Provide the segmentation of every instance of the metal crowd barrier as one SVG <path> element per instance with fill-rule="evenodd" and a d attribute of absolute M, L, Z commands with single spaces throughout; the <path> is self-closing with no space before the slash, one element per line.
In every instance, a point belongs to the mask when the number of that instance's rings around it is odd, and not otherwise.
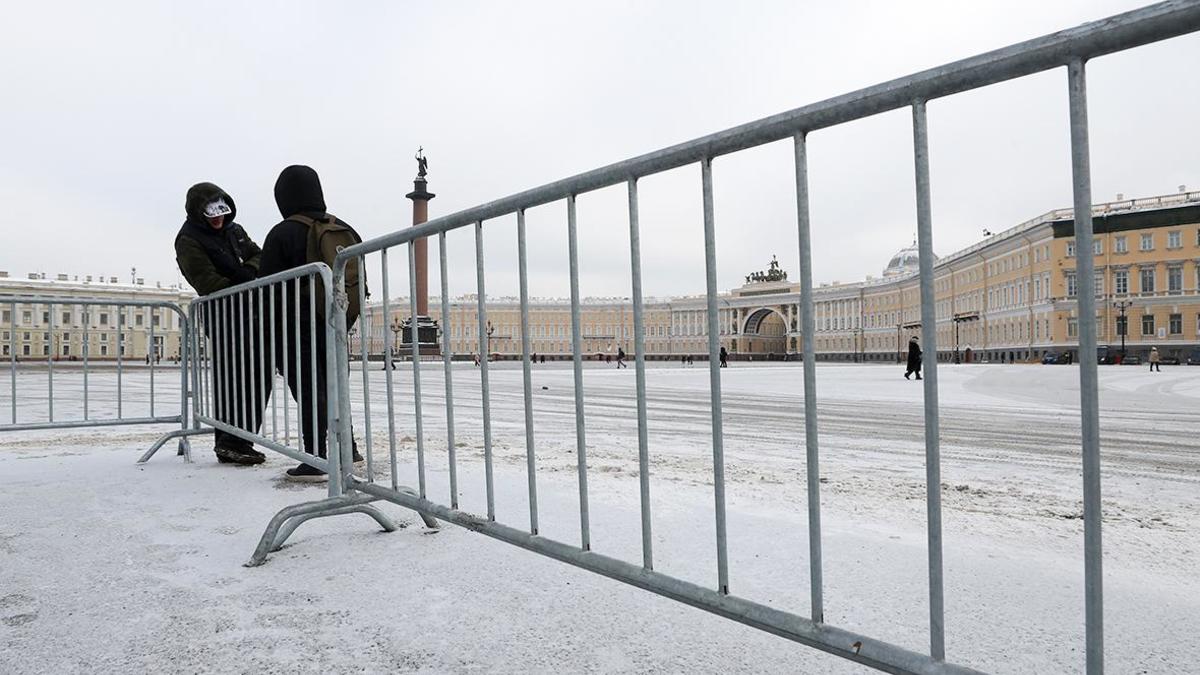
<path fill-rule="evenodd" d="M 342 492 L 329 501 L 299 506 L 307 515 L 343 513 L 355 496 L 384 499 L 495 538 L 881 670 L 899 673 L 955 673 L 976 672 L 945 661 L 937 360 L 928 361 L 924 382 L 928 563 L 929 653 L 919 653 L 826 624 L 823 612 L 817 389 L 812 340 L 804 340 L 804 403 L 808 503 L 811 616 L 805 617 L 733 596 L 727 551 L 721 390 L 712 163 L 719 156 L 790 138 L 794 146 L 803 335 L 814 335 L 806 140 L 809 133 L 891 110 L 912 109 L 918 226 L 922 337 L 927 353 L 937 352 L 926 106 L 930 100 L 1061 67 L 1067 69 L 1077 249 L 1091 250 L 1092 230 L 1085 65 L 1089 59 L 1200 30 L 1200 0 L 1173 0 L 1125 13 L 860 90 L 604 167 L 349 247 L 338 256 L 331 274 L 338 299 L 333 330 L 337 353 L 340 463 L 328 463 Z M 480 344 L 486 344 L 483 239 L 485 221 L 513 214 L 517 215 L 530 526 L 515 527 L 496 522 L 487 359 L 480 361 L 487 513 L 483 518 L 458 509 L 456 497 L 449 331 L 443 324 L 443 350 L 447 371 L 447 432 L 452 485 L 449 505 L 438 503 L 426 492 L 419 359 L 412 359 L 419 486 L 417 494 L 396 484 L 395 422 L 390 378 L 387 383 L 389 452 L 394 472 L 390 486 L 355 476 L 350 463 L 350 394 L 344 287 L 346 263 L 378 251 L 384 258 L 384 313 L 388 302 L 386 255 L 389 249 L 406 245 L 411 262 L 415 240 L 436 235 L 440 244 L 443 321 L 448 320 L 446 232 L 472 226 L 475 234 Z M 707 588 L 653 570 L 652 547 L 638 201 L 638 179 L 695 163 L 701 166 L 716 538 L 714 584 Z M 642 539 L 642 563 L 637 565 L 591 551 L 590 540 L 576 228 L 577 195 L 621 184 L 627 185 L 635 343 Z M 530 387 L 525 235 L 525 210 L 554 202 L 565 202 L 571 296 L 580 523 L 578 544 L 555 541 L 538 534 L 535 455 Z M 1097 375 L 1095 359 L 1080 362 L 1084 514 L 1086 668 L 1092 674 L 1103 671 L 1103 635 Z M 1097 341 L 1092 294 L 1079 294 L 1079 353 L 1093 353 Z M 1090 255 L 1077 259 L 1079 278 L 1091 278 L 1093 263 Z M 410 263 L 410 297 L 417 296 Z M 370 398 L 364 370 L 364 399 Z"/>
<path fill-rule="evenodd" d="M 0 423 L 0 432 L 156 424 L 178 424 L 181 428 L 159 438 L 138 461 L 145 462 L 170 439 L 179 438 L 179 454 L 191 461 L 188 422 L 188 358 L 189 326 L 187 317 L 179 306 L 171 302 L 36 296 L 7 296 L 0 299 L 0 306 L 8 309 L 11 319 L 6 327 L 9 332 L 9 421 Z M 149 377 L 147 410 L 143 414 L 128 415 L 126 406 L 130 401 L 126 390 L 127 362 L 135 362 L 125 355 L 126 338 L 139 329 L 128 319 L 138 310 L 170 310 L 180 319 L 179 390 L 179 408 L 177 414 L 165 414 L 161 406 L 156 406 L 158 357 L 162 356 L 155 341 L 159 328 L 152 316 L 141 329 L 146 333 Z M 115 362 L 116 378 L 115 391 L 104 390 L 99 403 L 93 395 L 93 373 L 108 361 Z M 17 355 L 18 332 L 43 333 L 43 355 Z M 19 386 L 22 372 L 32 374 L 45 367 L 45 392 Z M 62 377 L 81 378 L 80 398 L 63 396 Z M 18 327 L 18 307 L 36 317 L 39 311 L 45 315 L 46 321 L 30 321 L 36 325 Z M 101 352 L 111 349 L 115 354 L 93 354 L 96 332 L 106 339 L 111 331 L 116 341 L 101 340 Z M 80 354 L 76 355 L 71 348 L 70 334 L 82 334 Z M 68 309 L 77 320 L 61 325 L 57 320 L 62 309 Z M 62 361 L 64 342 L 73 356 L 79 360 Z M 55 396 L 55 365 L 59 370 L 60 392 Z M 104 314 L 105 322 L 91 322 Z M 111 311 L 112 323 L 106 321 Z"/>
<path fill-rule="evenodd" d="M 328 473 L 328 500 L 289 507 L 272 519 L 249 565 L 261 564 L 269 553 L 280 548 L 299 525 L 313 518 L 355 512 L 371 515 L 387 532 L 397 529 L 393 521 L 368 503 L 378 498 L 344 494 L 343 477 L 353 471 L 350 415 L 340 416 L 338 383 L 335 345 L 330 269 L 324 263 L 313 263 L 232 287 L 194 300 L 189 308 L 192 330 L 193 415 L 197 431 L 202 423 L 218 434 L 226 434 L 277 452 Z M 321 444 L 327 444 L 327 457 L 320 457 Z M 345 443 L 344 467 L 339 447 Z"/>

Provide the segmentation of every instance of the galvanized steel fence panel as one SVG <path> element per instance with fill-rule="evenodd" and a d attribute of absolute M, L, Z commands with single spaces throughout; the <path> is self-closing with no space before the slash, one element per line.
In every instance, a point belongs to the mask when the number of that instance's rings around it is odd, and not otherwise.
<path fill-rule="evenodd" d="M 346 488 L 373 495 L 551 557 L 576 565 L 879 669 L 894 672 L 969 672 L 945 661 L 938 386 L 936 358 L 927 363 L 924 384 L 929 600 L 929 654 L 919 654 L 824 624 L 819 485 L 819 438 L 813 340 L 803 340 L 804 399 L 812 615 L 804 618 L 730 595 L 725 518 L 721 390 L 712 161 L 720 156 L 788 138 L 794 141 L 802 332 L 807 337 L 815 332 L 806 140 L 811 132 L 907 106 L 912 110 L 917 213 L 922 337 L 927 351 L 937 353 L 933 274 L 933 224 L 930 191 L 927 106 L 928 101 L 1064 66 L 1068 73 L 1076 234 L 1080 250 L 1090 250 L 1092 231 L 1084 65 L 1089 59 L 1200 30 L 1200 1 L 1174 0 L 1097 21 L 823 101 L 591 171 L 386 235 L 342 251 L 332 271 L 336 286 L 342 288 L 345 262 L 434 235 L 439 237 L 442 273 L 442 316 L 448 319 L 445 236 L 451 229 L 475 228 L 479 345 L 486 345 L 483 240 L 485 221 L 513 214 L 517 215 L 523 374 L 530 512 L 528 532 L 496 522 L 492 467 L 487 357 L 481 359 L 487 512 L 483 518 L 458 510 L 453 486 L 449 507 L 437 503 L 422 492 L 418 496 L 345 475 Z M 653 571 L 644 370 L 644 335 L 637 200 L 637 179 L 695 163 L 701 166 L 704 234 L 715 516 L 715 588 L 705 588 Z M 641 566 L 597 554 L 590 549 L 585 434 L 586 411 L 582 381 L 575 198 L 581 194 L 624 183 L 628 187 L 631 281 L 633 291 L 641 509 L 643 542 Z M 566 202 L 580 514 L 580 544 L 556 542 L 538 534 L 534 443 L 529 380 L 528 300 L 524 216 L 526 209 L 559 201 Z M 1095 361 L 1081 360 L 1081 417 L 1085 504 L 1086 666 L 1091 674 L 1103 671 L 1098 408 Z M 1091 294 L 1080 294 L 1080 353 L 1094 353 L 1096 337 L 1095 316 Z M 454 435 L 448 330 L 442 340 L 447 386 L 447 428 L 452 472 Z M 1089 255 L 1078 258 L 1080 278 L 1090 278 L 1093 263 Z M 349 393 L 345 368 L 340 372 L 343 393 Z M 419 421 L 422 414 L 419 388 L 414 391 Z M 389 408 L 389 434 L 394 437 L 394 419 Z M 425 468 L 418 449 L 422 486 Z"/>

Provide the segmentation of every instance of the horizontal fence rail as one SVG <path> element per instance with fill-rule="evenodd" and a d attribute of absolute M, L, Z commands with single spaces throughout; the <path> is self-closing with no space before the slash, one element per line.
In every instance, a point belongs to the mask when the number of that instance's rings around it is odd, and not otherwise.
<path fill-rule="evenodd" d="M 0 307 L 11 319 L 0 327 L 8 334 L 4 343 L 8 368 L 7 404 L 7 421 L 0 411 L 0 432 L 163 424 L 180 424 L 181 430 L 161 438 L 141 460 L 146 461 L 167 439 L 180 437 L 180 455 L 189 453 L 184 431 L 188 424 L 189 371 L 188 366 L 189 320 L 181 307 L 173 302 L 27 295 L 0 296 Z M 170 411 L 158 402 L 163 358 L 178 365 L 178 388 L 167 388 L 179 398 L 178 408 Z M 173 315 L 178 321 L 178 351 L 168 355 L 164 337 L 172 332 L 168 323 Z M 95 373 L 116 371 L 115 386 L 96 384 Z M 31 334 L 41 334 L 41 354 L 33 354 Z M 145 337 L 141 356 L 133 357 L 137 336 Z M 133 403 L 142 403 L 136 411 L 131 409 Z M 17 319 L 28 313 L 29 321 Z"/>
<path fill-rule="evenodd" d="M 811 132 L 901 108 L 911 108 L 915 167 L 922 338 L 926 352 L 937 354 L 933 274 L 933 225 L 930 193 L 927 106 L 928 101 L 1057 68 L 1069 70 L 1070 118 L 1075 214 L 1080 250 L 1090 250 L 1091 221 L 1084 64 L 1089 59 L 1200 30 L 1200 1 L 1179 0 L 1164 2 L 897 79 L 603 167 L 351 246 L 340 253 L 332 269 L 335 286 L 343 289 L 345 264 L 378 253 L 382 256 L 383 316 L 389 316 L 386 254 L 392 247 L 411 246 L 418 239 L 438 235 L 441 257 L 447 436 L 452 486 L 448 507 L 426 495 L 421 423 L 423 415 L 416 339 L 413 346 L 416 447 L 421 493 L 396 490 L 396 420 L 391 401 L 394 390 L 389 368 L 387 417 L 393 487 L 344 474 L 345 487 L 383 499 L 879 669 L 894 672 L 974 672 L 946 662 L 940 482 L 940 448 L 937 361 L 928 361 L 924 384 L 928 558 L 929 654 L 919 654 L 824 624 L 819 477 L 817 387 L 812 340 L 804 339 L 804 406 L 808 504 L 811 617 L 802 617 L 730 595 L 733 578 L 726 548 L 720 351 L 717 303 L 713 160 L 723 155 L 790 138 L 794 146 L 803 335 L 813 335 L 814 321 L 806 138 Z M 641 178 L 688 165 L 700 165 L 703 213 L 716 541 L 714 588 L 705 588 L 653 571 L 644 362 L 644 342 L 637 184 Z M 591 551 L 585 437 L 587 420 L 582 371 L 576 233 L 576 200 L 579 195 L 619 184 L 628 186 L 631 280 L 634 309 L 642 552 L 640 566 Z M 487 221 L 517 215 L 525 424 L 529 498 L 528 529 L 498 523 L 494 505 L 487 353 L 481 360 L 482 400 L 487 513 L 482 517 L 458 510 L 455 464 L 447 295 L 445 235 L 450 231 L 471 226 L 475 234 L 479 344 L 487 345 L 483 241 Z M 538 534 L 535 439 L 529 376 L 528 303 L 525 245 L 525 211 L 533 207 L 564 202 L 571 298 L 580 524 L 578 545 L 550 540 Z M 1085 506 L 1086 666 L 1089 673 L 1103 672 L 1098 406 L 1095 361 L 1081 362 L 1081 419 Z M 1095 320 L 1090 298 L 1080 300 L 1080 352 L 1095 350 Z M 338 342 L 341 392 L 348 396 L 347 343 Z M 1081 279 L 1091 275 L 1091 256 L 1079 258 Z M 364 334 L 361 358 L 365 370 L 368 359 Z M 364 369 L 363 404 L 370 398 Z M 415 282 L 410 280 L 410 298 L 416 295 Z"/>

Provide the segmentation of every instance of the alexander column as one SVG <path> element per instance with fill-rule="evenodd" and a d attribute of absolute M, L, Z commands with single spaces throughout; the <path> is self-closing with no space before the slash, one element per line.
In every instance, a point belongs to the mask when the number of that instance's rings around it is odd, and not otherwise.
<path fill-rule="evenodd" d="M 414 241 L 414 261 L 416 281 L 417 331 L 420 353 L 440 353 L 437 334 L 438 324 L 430 318 L 428 311 L 428 239 L 423 237 Z M 419 226 L 428 220 L 428 202 L 436 196 L 427 190 L 427 160 L 423 154 L 423 148 L 419 148 L 415 158 L 418 164 L 418 172 L 414 182 L 414 190 L 405 196 L 413 201 L 413 226 Z M 410 322 L 405 320 L 403 343 L 411 344 Z"/>

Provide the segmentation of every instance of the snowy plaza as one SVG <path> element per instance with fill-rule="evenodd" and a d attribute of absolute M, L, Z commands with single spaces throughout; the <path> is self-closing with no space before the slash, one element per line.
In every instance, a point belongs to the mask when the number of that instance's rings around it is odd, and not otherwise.
<path fill-rule="evenodd" d="M 448 525 L 430 532 L 412 512 L 384 504 L 406 527 L 387 535 L 360 514 L 309 522 L 261 568 L 243 568 L 270 516 L 283 506 L 324 497 L 324 487 L 297 486 L 280 478 L 292 461 L 273 453 L 259 468 L 216 464 L 208 436 L 193 440 L 194 464 L 183 463 L 170 444 L 145 466 L 133 463 L 164 427 L 14 432 L 0 436 L 0 658 L 6 672 L 865 672 L 855 664 Z M 939 369 L 945 544 L 947 657 L 957 663 L 997 673 L 1080 672 L 1083 625 L 1082 526 L 1077 366 L 941 365 Z M 1199 499 L 1200 368 L 1100 367 L 1107 662 L 1111 672 L 1185 673 L 1200 646 Z M 820 364 L 818 378 L 826 619 L 919 652 L 927 639 L 922 383 L 903 380 L 901 366 Z M 800 364 L 742 364 L 722 371 L 731 593 L 803 615 L 809 610 L 802 380 Z M 710 587 L 716 585 L 707 364 L 647 366 L 655 569 Z M 641 560 L 634 371 L 588 363 L 584 378 L 593 550 L 636 563 Z M 537 365 L 532 382 L 541 535 L 569 543 L 579 543 L 573 385 L 569 363 Z M 501 362 L 490 369 L 497 520 L 517 528 L 528 526 L 524 416 L 520 363 Z M 467 362 L 453 367 L 460 507 L 484 512 L 480 371 Z M 430 498 L 448 503 L 444 389 L 440 362 L 421 368 Z M 411 364 L 392 372 L 399 482 L 417 485 Z M 372 452 L 377 481 L 390 482 L 385 373 L 371 363 Z M 22 366 L 18 380 L 18 415 L 30 417 L 45 401 L 46 370 Z M 55 404 L 62 420 L 79 411 L 81 374 L 64 367 L 55 371 Z M 116 373 L 92 372 L 89 391 L 93 415 L 113 414 Z M 149 372 L 145 368 L 123 374 L 125 415 L 148 406 Z M 163 368 L 156 374 L 156 407 L 178 410 L 178 370 Z M 356 436 L 365 448 L 360 370 L 352 368 Z M 264 433 L 283 433 L 280 402 Z M 5 385 L 0 406 L 6 416 L 11 403 Z"/>

